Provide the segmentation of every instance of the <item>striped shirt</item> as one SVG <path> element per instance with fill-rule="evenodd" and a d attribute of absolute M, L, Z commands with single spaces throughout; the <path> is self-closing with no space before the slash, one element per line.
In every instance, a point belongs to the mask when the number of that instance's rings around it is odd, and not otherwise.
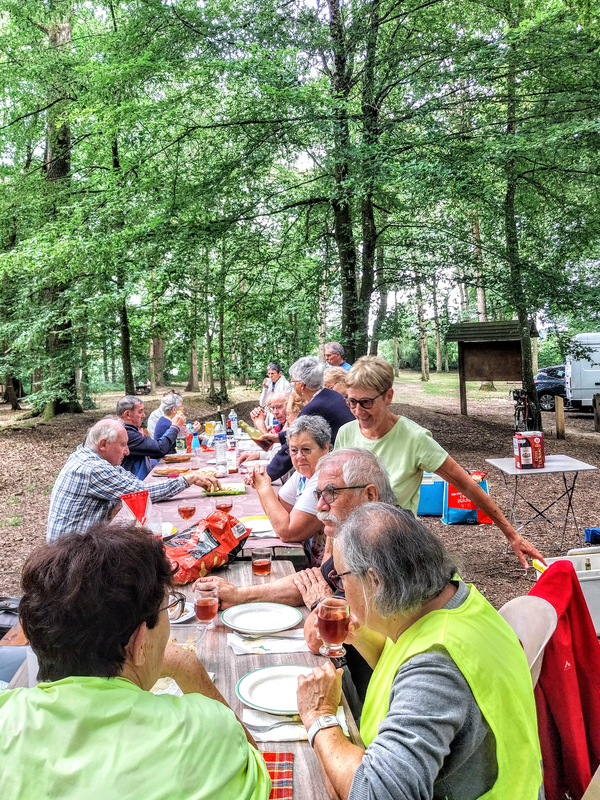
<path fill-rule="evenodd" d="M 108 519 L 111 511 L 122 494 L 147 490 L 152 501 L 170 498 L 186 488 L 188 484 L 184 477 L 146 484 L 131 473 L 119 466 L 113 466 L 93 450 L 80 444 L 75 451 L 71 454 L 56 480 L 51 495 L 46 538 L 47 543 L 55 541 L 62 535 L 75 531 L 82 534 L 96 522 Z"/>

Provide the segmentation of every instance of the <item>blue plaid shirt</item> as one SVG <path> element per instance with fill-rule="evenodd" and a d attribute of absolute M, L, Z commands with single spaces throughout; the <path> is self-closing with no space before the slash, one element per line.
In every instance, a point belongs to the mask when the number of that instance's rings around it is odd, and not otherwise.
<path fill-rule="evenodd" d="M 74 531 L 83 533 L 95 522 L 108 519 L 111 510 L 122 494 L 148 489 L 150 498 L 153 502 L 171 497 L 189 486 L 184 477 L 157 482 L 145 483 L 120 466 L 113 466 L 90 448 L 80 445 L 70 456 L 57 478 L 51 494 L 46 540 L 49 544 L 64 534 Z"/>

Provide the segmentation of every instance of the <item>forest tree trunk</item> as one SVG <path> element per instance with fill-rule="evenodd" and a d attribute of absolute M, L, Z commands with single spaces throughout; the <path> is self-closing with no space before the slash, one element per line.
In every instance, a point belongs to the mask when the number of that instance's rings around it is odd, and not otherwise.
<path fill-rule="evenodd" d="M 323 364 L 325 361 L 325 349 L 327 333 L 327 304 L 329 292 L 328 279 L 328 274 L 326 268 L 323 272 L 321 286 L 319 291 L 318 344 L 318 358 Z"/>
<path fill-rule="evenodd" d="M 421 381 L 428 382 L 430 377 L 429 368 L 429 363 L 428 346 L 426 325 L 425 321 L 421 282 L 421 276 L 416 273 L 416 299 L 417 307 L 418 327 L 420 344 L 421 358 Z"/>
<path fill-rule="evenodd" d="M 538 395 L 534 381 L 532 352 L 530 332 L 530 322 L 527 309 L 527 301 L 523 284 L 523 272 L 520 258 L 516 206 L 516 199 L 518 176 L 516 159 L 511 150 L 505 164 L 506 186 L 504 209 L 506 256 L 510 271 L 512 302 L 517 311 L 521 341 L 522 363 L 522 384 L 533 399 L 535 420 L 534 425 L 536 430 L 542 430 L 542 418 Z M 507 55 L 508 62 L 507 77 L 507 120 L 506 133 L 508 137 L 516 137 L 517 101 L 517 83 L 516 78 L 514 46 L 509 44 Z M 518 27 L 518 20 L 514 19 L 509 24 L 514 28 Z"/>
<path fill-rule="evenodd" d="M 373 328 L 373 334 L 370 346 L 369 355 L 378 355 L 378 346 L 383 326 L 387 315 L 388 293 L 384 276 L 384 252 L 383 245 L 379 242 L 376 252 L 376 280 L 379 297 L 379 305 Z"/>
<path fill-rule="evenodd" d="M 433 279 L 432 296 L 432 300 L 434 316 L 435 339 L 436 343 L 436 372 L 440 373 L 442 370 L 441 333 L 437 299 L 437 280 L 435 275 Z"/>
<path fill-rule="evenodd" d="M 60 413 L 81 413 L 83 410 L 77 398 L 77 388 L 75 378 L 76 359 L 73 327 L 68 308 L 70 301 L 66 296 L 66 285 L 53 285 L 47 291 L 48 303 L 53 311 L 60 310 L 61 321 L 54 325 L 47 338 L 47 350 L 56 394 L 45 404 L 43 415 L 47 420 Z M 54 104 L 48 111 L 45 159 L 44 166 L 47 180 L 52 187 L 51 215 L 55 213 L 57 204 L 61 203 L 63 194 L 68 188 L 70 177 L 71 153 L 71 136 L 64 102 L 55 102 L 64 97 L 63 90 L 59 88 L 60 77 L 48 80 L 51 87 L 51 99 Z M 57 51 L 68 48 L 72 39 L 71 23 L 67 20 L 46 24 L 34 23 L 48 35 L 50 46 Z"/>
<path fill-rule="evenodd" d="M 198 379 L 197 348 L 197 340 L 193 339 L 191 347 L 190 364 L 190 375 L 188 383 L 186 387 L 186 391 L 191 392 L 199 392 Z"/>

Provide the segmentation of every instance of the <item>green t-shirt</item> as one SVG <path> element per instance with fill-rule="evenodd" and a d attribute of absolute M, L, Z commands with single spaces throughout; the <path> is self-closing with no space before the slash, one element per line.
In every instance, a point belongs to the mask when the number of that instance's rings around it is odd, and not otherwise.
<path fill-rule="evenodd" d="M 0 796 L 13 800 L 193 800 L 268 800 L 271 783 L 264 759 L 247 741 L 242 727 L 231 710 L 218 702 L 198 694 L 155 696 L 123 678 L 71 677 L 59 681 L 40 684 L 36 687 L 0 692 Z"/>
<path fill-rule="evenodd" d="M 432 438 L 431 432 L 406 418 L 400 417 L 390 431 L 380 439 L 374 440 L 366 438 L 361 432 L 357 420 L 343 425 L 338 432 L 335 444 L 335 450 L 345 447 L 359 447 L 367 449 L 377 456 L 387 469 L 393 490 L 400 506 L 411 511 L 416 515 L 419 501 L 420 488 L 423 472 L 435 472 L 443 463 L 449 454 Z"/>

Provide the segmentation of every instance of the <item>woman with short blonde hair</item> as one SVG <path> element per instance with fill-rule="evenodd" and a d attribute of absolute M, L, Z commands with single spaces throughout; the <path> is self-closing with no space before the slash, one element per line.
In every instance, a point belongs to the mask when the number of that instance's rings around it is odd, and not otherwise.
<path fill-rule="evenodd" d="M 377 391 L 383 393 L 392 388 L 394 380 L 394 371 L 392 365 L 380 357 L 374 356 L 363 356 L 357 360 L 349 372 L 347 372 L 345 377 L 346 387 L 360 387 L 372 389 Z"/>
<path fill-rule="evenodd" d="M 527 567 L 526 555 L 539 560 L 541 556 L 535 547 L 519 534 L 509 522 L 497 505 L 456 461 L 434 440 L 430 432 L 416 423 L 391 411 L 394 375 L 393 368 L 385 359 L 375 356 L 364 356 L 358 359 L 347 374 L 346 381 L 347 394 L 345 401 L 356 419 L 341 427 L 335 442 L 335 448 L 356 447 L 365 448 L 376 455 L 386 467 L 399 505 L 417 514 L 423 472 L 434 472 L 471 500 L 492 519 L 506 537 L 523 565 Z"/>
<path fill-rule="evenodd" d="M 346 381 L 348 373 L 343 367 L 332 367 L 326 371 L 324 378 L 324 387 L 335 391 L 345 397 L 346 391 Z"/>

